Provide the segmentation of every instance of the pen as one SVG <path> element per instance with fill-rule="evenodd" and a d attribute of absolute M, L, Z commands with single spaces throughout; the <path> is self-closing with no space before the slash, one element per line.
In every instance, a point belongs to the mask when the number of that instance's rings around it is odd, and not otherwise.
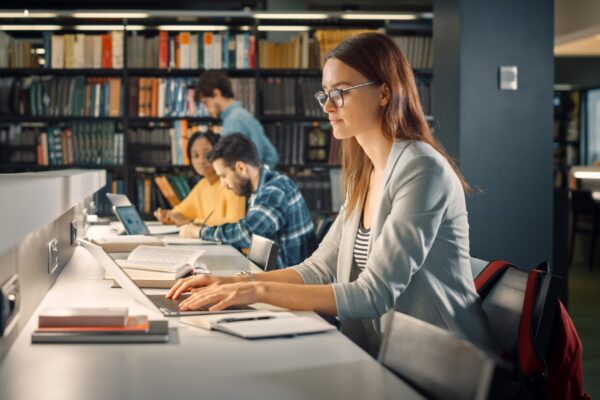
<path fill-rule="evenodd" d="M 257 317 L 237 318 L 227 318 L 221 319 L 217 322 L 221 323 L 240 322 L 245 321 L 262 320 L 273 319 L 276 317 L 272 316 L 259 316 L 261 317 Z"/>
<path fill-rule="evenodd" d="M 213 209 L 205 218 L 202 222 L 201 224 L 196 224 L 198 223 L 193 222 L 193 224 L 200 227 L 204 227 L 206 223 L 210 217 L 215 211 L 215 209 Z"/>

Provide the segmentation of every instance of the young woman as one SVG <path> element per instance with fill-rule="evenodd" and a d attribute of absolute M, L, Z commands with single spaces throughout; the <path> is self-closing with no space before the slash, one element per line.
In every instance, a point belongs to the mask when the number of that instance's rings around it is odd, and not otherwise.
<path fill-rule="evenodd" d="M 244 217 L 246 204 L 245 198 L 237 195 L 232 191 L 222 186 L 210 162 L 206 161 L 206 154 L 210 152 L 219 139 L 219 136 L 211 132 L 199 132 L 192 135 L 188 142 L 187 152 L 191 167 L 195 173 L 203 177 L 194 187 L 187 197 L 178 205 L 171 210 L 157 209 L 154 214 L 159 221 L 166 224 L 175 224 L 179 226 L 194 222 L 199 224 L 206 221 L 206 225 L 212 226 L 237 221 Z"/>
<path fill-rule="evenodd" d="M 227 306 L 263 302 L 295 310 L 311 310 L 326 315 L 339 317 L 343 332 L 374 356 L 378 351 L 381 329 L 380 318 L 392 308 L 457 333 L 484 348 L 492 348 L 489 330 L 476 293 L 470 268 L 469 239 L 465 194 L 469 189 L 459 170 L 432 135 L 426 122 L 419 100 L 412 71 L 400 49 L 387 36 L 372 33 L 356 36 L 345 41 L 327 55 L 322 78 L 323 90 L 315 94 L 330 119 L 335 137 L 342 140 L 342 163 L 346 195 L 345 206 L 317 250 L 301 264 L 284 270 L 234 277 L 201 275 L 178 281 L 166 296 L 173 298 L 193 289 L 192 295 L 180 304 L 183 311 L 212 304 L 211 310 L 223 309 Z"/>

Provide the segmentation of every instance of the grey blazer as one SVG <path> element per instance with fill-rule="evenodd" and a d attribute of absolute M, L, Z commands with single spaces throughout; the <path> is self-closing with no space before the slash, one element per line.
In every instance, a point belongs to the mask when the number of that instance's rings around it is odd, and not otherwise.
<path fill-rule="evenodd" d="M 422 142 L 401 140 L 394 143 L 387 162 L 381 196 L 372 224 L 368 258 L 365 269 L 354 282 L 349 282 L 353 259 L 353 249 L 361 213 L 359 209 L 346 219 L 341 213 L 316 251 L 302 263 L 293 267 L 301 276 L 305 284 L 333 284 L 339 320 L 373 319 L 376 332 L 381 333 L 380 319 L 391 308 L 456 333 L 490 351 L 493 347 L 488 325 L 479 303 L 470 268 L 469 230 L 464 192 L 460 181 L 445 158 L 429 145 Z"/>

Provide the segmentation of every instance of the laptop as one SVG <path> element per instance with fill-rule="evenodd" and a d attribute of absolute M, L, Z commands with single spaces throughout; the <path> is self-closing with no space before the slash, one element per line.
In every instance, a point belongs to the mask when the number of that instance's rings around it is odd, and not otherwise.
<path fill-rule="evenodd" d="M 126 195 L 107 193 L 106 195 L 113 207 L 113 211 L 123 226 L 124 231 L 129 235 L 162 235 L 175 234 L 179 232 L 179 227 L 172 225 L 164 225 L 160 224 L 154 225 L 147 225 L 140 216 L 136 208 L 132 204 Z M 118 231 L 121 231 L 120 227 L 116 227 Z"/>
<path fill-rule="evenodd" d="M 209 311 L 208 308 L 202 310 L 188 311 L 180 311 L 178 305 L 190 295 L 186 294 L 175 300 L 168 299 L 162 294 L 151 295 L 144 292 L 122 269 L 106 252 L 102 247 L 80 238 L 79 244 L 90 252 L 108 274 L 137 302 L 145 306 L 161 313 L 167 317 L 194 315 L 201 315 L 253 311 L 256 309 L 248 306 L 237 306 L 218 311 Z"/>

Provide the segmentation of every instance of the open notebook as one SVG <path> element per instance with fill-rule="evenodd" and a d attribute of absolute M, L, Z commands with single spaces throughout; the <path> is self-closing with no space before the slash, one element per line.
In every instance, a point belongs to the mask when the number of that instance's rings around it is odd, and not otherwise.
<path fill-rule="evenodd" d="M 247 339 L 254 339 L 291 336 L 316 333 L 335 330 L 334 326 L 322 320 L 309 317 L 299 317 L 292 313 L 288 312 L 260 311 L 253 311 L 241 313 L 233 313 L 225 315 L 210 315 L 180 318 L 182 323 L 208 330 L 215 330 L 230 334 Z"/>

